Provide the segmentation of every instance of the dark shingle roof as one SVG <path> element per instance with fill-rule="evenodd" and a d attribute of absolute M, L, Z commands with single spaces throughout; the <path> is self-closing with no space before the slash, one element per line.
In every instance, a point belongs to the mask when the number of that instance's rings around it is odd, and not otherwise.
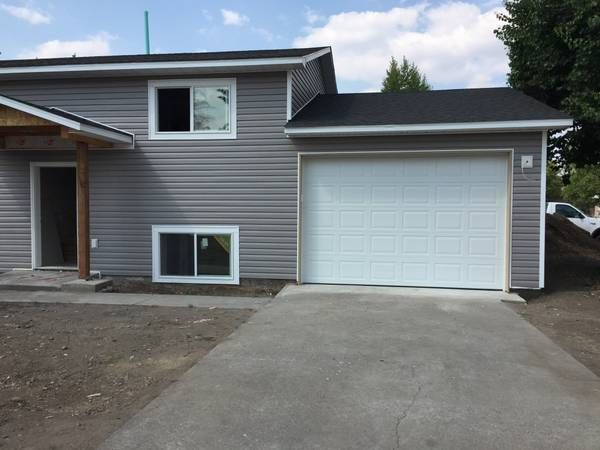
<path fill-rule="evenodd" d="M 17 67 L 44 66 L 86 64 L 132 63 L 163 62 L 198 61 L 227 60 L 273 58 L 298 57 L 303 57 L 320 50 L 328 48 L 329 47 L 315 47 L 313 48 L 304 48 L 260 50 L 212 52 L 177 53 L 150 54 L 102 56 L 56 58 L 25 59 L 17 60 L 0 60 L 0 68 Z"/>
<path fill-rule="evenodd" d="M 568 115 L 544 104 L 512 88 L 482 88 L 478 89 L 437 90 L 421 92 L 387 93 L 332 94 L 318 96 L 287 123 L 286 128 L 341 126 L 394 125 L 506 121 L 562 119 L 569 119 Z"/>

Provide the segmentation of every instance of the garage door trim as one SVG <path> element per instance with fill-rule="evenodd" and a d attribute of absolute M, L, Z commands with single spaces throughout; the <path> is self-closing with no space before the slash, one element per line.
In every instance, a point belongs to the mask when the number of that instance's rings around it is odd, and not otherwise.
<path fill-rule="evenodd" d="M 366 152 L 354 151 L 348 151 L 298 152 L 297 181 L 297 211 L 296 280 L 300 285 L 302 281 L 302 242 L 303 220 L 303 188 L 302 184 L 303 174 L 303 160 L 308 158 L 313 159 L 339 157 L 354 157 L 358 158 L 372 156 L 418 156 L 434 157 L 438 155 L 448 156 L 455 155 L 459 156 L 474 155 L 505 154 L 507 159 L 506 182 L 507 189 L 506 196 L 504 272 L 504 291 L 509 291 L 511 283 L 512 218 L 513 200 L 513 189 L 514 148 L 478 148 L 476 149 L 449 149 L 382 151 L 370 151 Z"/>

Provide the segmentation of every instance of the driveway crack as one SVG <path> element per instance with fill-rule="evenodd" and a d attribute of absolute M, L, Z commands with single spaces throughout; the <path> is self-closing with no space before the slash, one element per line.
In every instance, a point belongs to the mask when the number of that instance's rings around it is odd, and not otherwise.
<path fill-rule="evenodd" d="M 414 405 L 422 389 L 422 385 L 418 385 L 418 387 L 413 395 L 411 401 L 401 414 L 397 417 L 396 421 L 395 432 L 396 443 L 395 450 L 400 450 L 400 427 L 401 423 L 405 420 L 409 413 L 411 409 Z"/>

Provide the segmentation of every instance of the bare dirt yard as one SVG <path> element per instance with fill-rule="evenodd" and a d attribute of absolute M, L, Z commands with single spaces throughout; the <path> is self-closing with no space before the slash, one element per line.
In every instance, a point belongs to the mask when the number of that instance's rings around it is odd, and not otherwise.
<path fill-rule="evenodd" d="M 295 282 L 292 280 L 247 280 L 242 279 L 239 285 L 220 285 L 198 284 L 166 283 L 154 283 L 148 278 L 136 278 L 114 277 L 113 280 L 112 292 L 124 293 L 162 294 L 224 296 L 263 297 L 273 297 L 289 282 Z"/>
<path fill-rule="evenodd" d="M 559 345 L 600 377 L 600 239 L 594 239 L 564 218 L 547 215 L 546 256 L 547 260 L 546 277 L 546 289 L 542 292 L 524 291 L 520 294 L 529 302 L 525 305 L 512 305 L 515 310 Z"/>
<path fill-rule="evenodd" d="M 251 316 L 253 310 L 212 309 L 100 305 L 0 303 L 0 449 L 94 449 L 115 429 L 145 405 Z"/>

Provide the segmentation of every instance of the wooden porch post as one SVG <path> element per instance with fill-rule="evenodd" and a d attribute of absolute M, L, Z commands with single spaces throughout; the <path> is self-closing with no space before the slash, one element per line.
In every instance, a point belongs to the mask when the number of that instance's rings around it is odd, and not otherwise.
<path fill-rule="evenodd" d="M 88 279 L 90 276 L 90 237 L 89 192 L 89 175 L 88 152 L 88 143 L 78 141 L 76 144 L 77 154 L 77 210 L 78 266 L 80 279 Z"/>

